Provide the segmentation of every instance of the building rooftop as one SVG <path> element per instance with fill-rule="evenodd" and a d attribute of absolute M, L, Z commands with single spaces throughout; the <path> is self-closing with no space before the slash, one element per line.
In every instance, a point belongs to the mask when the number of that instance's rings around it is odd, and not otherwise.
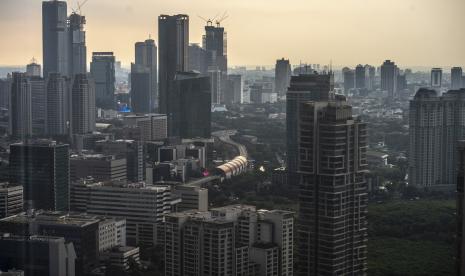
<path fill-rule="evenodd" d="M 12 216 L 1 219 L 0 218 L 0 222 L 8 222 L 21 224 L 38 223 L 38 224 L 72 226 L 84 227 L 100 221 L 100 220 L 92 216 L 81 213 L 68 213 L 57 211 L 46 211 L 40 210 L 38 211 L 34 211 L 29 214 L 25 212 Z"/>

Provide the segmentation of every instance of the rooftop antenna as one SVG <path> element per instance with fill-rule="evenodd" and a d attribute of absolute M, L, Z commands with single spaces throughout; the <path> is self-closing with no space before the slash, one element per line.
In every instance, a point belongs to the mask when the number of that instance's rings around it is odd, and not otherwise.
<path fill-rule="evenodd" d="M 223 21 L 229 17 L 229 14 L 228 16 L 227 11 L 225 11 L 221 17 L 217 20 L 215 22 L 218 28 L 219 27 L 220 27 L 222 21 Z"/>

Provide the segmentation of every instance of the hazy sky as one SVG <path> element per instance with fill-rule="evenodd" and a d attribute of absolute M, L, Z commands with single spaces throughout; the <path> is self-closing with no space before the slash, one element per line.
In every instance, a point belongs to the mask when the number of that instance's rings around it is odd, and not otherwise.
<path fill-rule="evenodd" d="M 303 62 L 327 64 L 331 60 L 338 65 L 354 65 L 358 63 L 380 65 L 384 59 L 391 59 L 400 65 L 436 66 L 465 65 L 465 0 L 89 0 L 82 10 L 87 19 L 87 38 L 88 60 L 92 51 L 113 51 L 126 67 L 133 60 L 134 43 L 145 39 L 151 34 L 157 40 L 157 15 L 162 14 L 187 13 L 190 17 L 190 42 L 201 42 L 204 23 L 197 15 L 208 18 L 227 11 L 230 17 L 222 23 L 228 33 L 228 61 L 230 65 L 272 65 L 278 57 L 290 58 L 292 64 Z M 22 65 L 28 63 L 33 56 L 42 64 L 41 49 L 41 0 L 0 0 L 0 65 Z M 68 10 L 76 6 L 76 0 L 69 0 Z"/>

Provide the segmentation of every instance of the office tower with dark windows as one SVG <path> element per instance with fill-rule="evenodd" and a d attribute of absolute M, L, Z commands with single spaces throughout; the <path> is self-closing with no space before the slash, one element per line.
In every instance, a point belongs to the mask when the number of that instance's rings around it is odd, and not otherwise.
<path fill-rule="evenodd" d="M 70 78 L 77 74 L 87 74 L 87 56 L 86 41 L 84 27 L 86 21 L 85 17 L 74 12 L 68 17 L 68 41 L 69 53 L 68 64 L 69 68 L 68 70 Z"/>
<path fill-rule="evenodd" d="M 351 90 L 355 88 L 355 71 L 349 68 L 346 67 L 342 69 L 344 86 L 344 91 L 345 95 L 347 95 L 349 94 Z"/>
<path fill-rule="evenodd" d="M 97 152 L 110 155 L 115 155 L 118 157 L 122 157 L 126 158 L 126 163 L 127 179 L 132 182 L 139 182 L 145 180 L 145 169 L 144 150 L 144 146 L 143 142 L 131 140 L 117 140 L 113 141 L 104 140 L 96 142 L 95 148 Z"/>
<path fill-rule="evenodd" d="M 152 141 L 156 140 L 160 141 L 168 138 L 167 128 L 168 130 L 167 121 L 167 117 L 165 114 L 161 114 L 149 113 L 150 114 L 132 115 L 124 116 L 123 121 L 124 125 L 130 128 L 139 128 L 139 136 L 137 140 L 142 141 Z"/>
<path fill-rule="evenodd" d="M 285 96 L 285 95 L 290 84 L 291 74 L 292 76 L 291 66 L 289 62 L 289 60 L 283 58 L 276 61 L 275 72 L 275 91 L 280 97 Z"/>
<path fill-rule="evenodd" d="M 222 80 L 222 74 L 220 70 L 219 70 L 215 67 L 210 67 L 207 74 L 210 80 L 211 96 L 211 103 L 214 104 L 219 104 L 223 103 L 223 99 Z"/>
<path fill-rule="evenodd" d="M 131 99 L 131 111 L 135 113 L 150 113 L 152 109 L 150 104 L 151 102 L 151 96 L 150 91 L 152 91 L 151 73 L 150 68 L 143 65 L 133 64 L 131 66 L 131 89 L 130 93 Z"/>
<path fill-rule="evenodd" d="M 13 75 L 11 90 L 10 91 L 9 120 L 10 134 L 14 137 L 23 139 L 32 136 L 33 132 L 32 125 L 32 89 L 30 79 L 23 73 L 14 72 Z"/>
<path fill-rule="evenodd" d="M 95 90 L 93 81 L 84 74 L 78 74 L 74 76 L 72 88 L 72 104 L 71 108 L 72 112 L 71 124 L 72 130 L 72 134 L 84 134 L 89 133 L 95 130 L 95 117 L 96 113 L 95 106 Z"/>
<path fill-rule="evenodd" d="M 196 71 L 202 74 L 206 74 L 208 69 L 207 62 L 207 54 L 205 49 L 200 46 L 200 45 L 195 43 L 191 43 L 189 46 L 188 51 L 188 70 L 191 71 Z"/>
<path fill-rule="evenodd" d="M 159 65 L 159 113 L 165 114 L 169 114 L 169 88 L 170 82 L 174 80 L 177 72 L 183 72 L 188 71 L 188 56 L 189 34 L 189 19 L 188 15 L 179 14 L 174 16 L 166 15 L 159 15 L 158 20 Z"/>
<path fill-rule="evenodd" d="M 216 26 L 208 22 L 205 28 L 205 34 L 203 37 L 203 48 L 205 49 L 207 57 L 207 67 L 211 67 L 220 70 L 223 75 L 227 73 L 227 35 L 223 27 L 220 26 L 218 22 Z"/>
<path fill-rule="evenodd" d="M 436 89 L 440 89 L 442 86 L 442 68 L 432 68 L 431 73 L 431 80 L 430 84 L 431 88 Z"/>
<path fill-rule="evenodd" d="M 153 39 L 148 39 L 143 42 L 137 42 L 135 45 L 135 63 L 136 65 L 148 68 L 150 72 L 150 90 L 146 91 L 147 95 L 144 97 L 148 100 L 146 104 L 150 105 L 149 106 L 149 111 L 144 112 L 154 112 L 158 104 L 158 83 L 157 60 L 157 48 Z"/>
<path fill-rule="evenodd" d="M 67 20 L 67 5 L 66 1 L 44 1 L 42 4 L 42 32 L 43 68 L 43 76 L 46 78 L 50 72 L 60 73 L 65 76 L 69 76 L 69 44 Z"/>
<path fill-rule="evenodd" d="M 367 223 L 366 218 L 367 210 L 368 192 L 365 177 L 367 170 L 366 154 L 367 146 L 367 132 L 366 125 L 357 118 L 352 115 L 352 108 L 345 100 L 345 96 L 336 96 L 335 100 L 307 102 L 300 104 L 298 108 L 298 118 L 299 132 L 298 137 L 299 159 L 298 170 L 301 176 L 299 199 L 299 209 L 297 239 L 298 271 L 297 275 L 366 275 L 367 263 Z"/>
<path fill-rule="evenodd" d="M 456 90 L 461 88 L 465 88 L 465 84 L 462 84 L 463 72 L 461 67 L 455 67 L 451 68 L 451 89 Z"/>
<path fill-rule="evenodd" d="M 109 109 L 115 109 L 115 57 L 112 52 L 93 52 L 92 57 L 92 61 L 90 65 L 90 72 L 95 83 L 95 87 L 96 107 L 99 107 Z"/>
<path fill-rule="evenodd" d="M 196 73 L 191 72 L 189 73 L 178 73 L 174 81 L 170 84 L 169 99 L 170 111 L 168 114 L 168 132 L 170 137 L 191 138 L 211 138 L 211 99 L 210 78 L 200 76 Z"/>
<path fill-rule="evenodd" d="M 78 155 L 71 155 L 70 160 L 70 180 L 73 181 L 89 177 L 99 181 L 126 181 L 127 179 L 126 168 L 127 166 L 125 157 L 121 156 L 98 154 L 82 154 Z"/>
<path fill-rule="evenodd" d="M 243 92 L 244 82 L 241 74 L 231 74 L 227 76 L 227 87 L 225 95 L 225 103 L 228 104 L 238 104 L 243 103 Z"/>
<path fill-rule="evenodd" d="M 457 197 L 457 203 L 456 220 L 457 224 L 456 235 L 456 248 L 455 265 L 456 275 L 465 275 L 465 236 L 464 238 L 465 230 L 465 140 L 458 141 L 458 169 L 456 185 Z"/>
<path fill-rule="evenodd" d="M 334 88 L 334 81 L 332 73 L 328 74 L 308 74 L 296 76 L 292 76 L 289 88 L 286 95 L 286 135 L 287 157 L 288 184 L 295 190 L 298 188 L 298 184 L 299 178 L 297 173 L 298 169 L 297 165 L 298 159 L 298 144 L 297 140 L 298 134 L 298 126 L 297 122 L 298 116 L 298 107 L 302 102 L 311 101 L 329 100 L 333 96 L 332 92 Z"/>
<path fill-rule="evenodd" d="M 47 140 L 39 140 L 22 143 L 10 144 L 10 182 L 22 185 L 24 190 L 24 203 L 26 209 L 33 209 L 56 210 L 65 211 L 69 210 L 69 185 L 70 181 L 69 177 L 69 146 L 65 144 L 57 144 L 56 142 Z"/>
<path fill-rule="evenodd" d="M 47 107 L 47 97 L 45 85 L 45 79 L 38 77 L 29 77 L 29 81 L 31 85 L 31 107 L 32 121 L 33 135 L 43 135 L 46 133 Z"/>
<path fill-rule="evenodd" d="M 398 69 L 394 62 L 390 61 L 391 60 L 386 60 L 381 66 L 381 88 L 383 91 L 387 91 L 389 99 L 393 99 L 397 97 L 397 81 Z"/>
<path fill-rule="evenodd" d="M 374 66 L 366 65 L 365 66 L 365 85 L 368 90 L 373 90 L 375 85 L 376 68 Z"/>
<path fill-rule="evenodd" d="M 11 216 L 19 213 L 23 211 L 23 186 L 17 184 L 6 182 L 0 182 L 0 218 Z"/>
<path fill-rule="evenodd" d="M 31 63 L 26 66 L 26 75 L 29 77 L 41 77 L 41 66 L 35 62 L 34 58 Z"/>
<path fill-rule="evenodd" d="M 4 79 L 0 79 L 0 108 L 2 108 L 9 109 L 10 101 L 10 97 L 12 85 L 12 81 L 11 76 L 10 74 L 9 77 Z"/>
<path fill-rule="evenodd" d="M 50 73 L 46 81 L 46 110 L 47 134 L 53 136 L 61 136 L 69 134 L 69 119 L 70 114 L 69 110 L 70 106 L 70 94 L 69 83 L 67 79 L 58 73 Z"/>
<path fill-rule="evenodd" d="M 409 118 L 409 128 L 410 144 L 409 155 L 409 185 L 432 190 L 453 190 L 455 186 L 458 156 L 457 149 L 457 141 L 465 138 L 465 114 L 462 112 L 465 107 L 465 89 L 448 91 L 440 96 L 437 90 L 429 89 L 421 89 L 416 92 L 414 99 L 410 101 Z"/>
<path fill-rule="evenodd" d="M 365 67 L 364 66 L 359 64 L 359 65 L 356 66 L 355 71 L 355 88 L 360 89 L 365 89 L 366 87 L 365 79 L 366 79 L 365 71 Z"/>
<path fill-rule="evenodd" d="M 75 261 L 76 257 L 75 248 L 72 242 L 66 242 L 64 238 L 56 236 L 16 235 L 5 234 L 0 237 L 0 264 L 0 271 L 7 271 L 11 269 L 21 269 L 22 274 L 14 274 L 6 272 L 0 272 L 0 275 L 25 275 L 70 276 L 75 276 Z"/>

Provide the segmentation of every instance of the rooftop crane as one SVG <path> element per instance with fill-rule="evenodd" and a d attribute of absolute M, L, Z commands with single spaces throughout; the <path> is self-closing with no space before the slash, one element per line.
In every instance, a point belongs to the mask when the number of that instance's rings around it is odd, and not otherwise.
<path fill-rule="evenodd" d="M 228 12 L 226 10 L 221 17 L 217 20 L 215 22 L 218 28 L 219 26 L 220 28 L 221 22 L 222 22 L 230 16 L 226 13 Z"/>

